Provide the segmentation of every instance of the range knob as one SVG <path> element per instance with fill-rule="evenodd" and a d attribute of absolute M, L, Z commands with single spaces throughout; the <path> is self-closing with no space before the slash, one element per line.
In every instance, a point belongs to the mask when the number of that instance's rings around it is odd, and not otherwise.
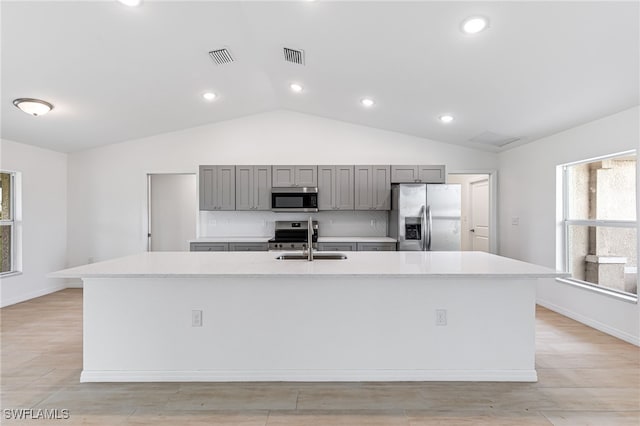
<path fill-rule="evenodd" d="M 296 246 L 293 244 L 291 244 L 290 247 L 293 248 Z"/>

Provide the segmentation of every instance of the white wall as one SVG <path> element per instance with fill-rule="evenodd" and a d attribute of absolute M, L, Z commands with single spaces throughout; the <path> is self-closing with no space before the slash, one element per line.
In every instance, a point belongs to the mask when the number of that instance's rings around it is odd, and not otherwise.
<path fill-rule="evenodd" d="M 279 110 L 219 123 L 122 143 L 76 153 L 69 154 L 69 221 L 74 224 L 69 229 L 69 265 L 85 264 L 90 256 L 97 261 L 144 251 L 146 246 L 146 173 L 196 172 L 200 164 L 446 164 L 449 170 L 496 170 L 498 162 L 496 154 L 466 148 L 406 135 L 288 111 Z"/>
<path fill-rule="evenodd" d="M 67 237 L 67 154 L 60 153 L 6 140 L 0 140 L 0 169 L 21 173 L 22 215 L 22 274 L 5 277 L 0 281 L 0 306 L 6 306 L 56 291 L 66 286 L 63 280 L 46 278 L 47 273 L 64 268 L 66 263 Z"/>
<path fill-rule="evenodd" d="M 556 233 L 557 229 L 556 208 L 556 165 L 639 148 L 640 126 L 639 121 L 640 109 L 636 107 L 513 149 L 500 154 L 499 196 L 500 204 L 500 246 L 502 255 L 556 268 Z M 588 290 L 546 279 L 538 287 L 538 302 L 543 305 L 587 324 L 636 344 L 640 344 L 640 305 L 623 301 Z M 519 217 L 519 225 L 511 225 L 514 217 Z"/>

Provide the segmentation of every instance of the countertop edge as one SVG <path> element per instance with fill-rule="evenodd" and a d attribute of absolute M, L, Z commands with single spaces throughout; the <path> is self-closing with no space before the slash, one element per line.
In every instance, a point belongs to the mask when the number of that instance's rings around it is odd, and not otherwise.
<path fill-rule="evenodd" d="M 536 279 L 547 278 L 551 279 L 568 277 L 569 275 L 564 273 L 548 274 L 517 274 L 513 273 L 503 274 L 460 274 L 442 273 L 388 274 L 355 274 L 321 273 L 259 274 L 190 274 L 178 273 L 176 274 L 82 274 L 78 275 L 72 274 L 57 275 L 51 274 L 47 275 L 48 278 L 78 278 L 82 279 L 89 278 L 177 278 L 264 278 L 268 277 L 281 278 L 289 277 L 292 278 L 396 278 L 442 278 L 451 279 L 470 278 L 475 279 L 479 278 L 496 279 Z"/>

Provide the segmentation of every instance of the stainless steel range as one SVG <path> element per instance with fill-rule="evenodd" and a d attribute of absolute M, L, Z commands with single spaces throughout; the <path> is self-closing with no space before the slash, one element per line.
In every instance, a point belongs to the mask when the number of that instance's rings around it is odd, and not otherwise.
<path fill-rule="evenodd" d="M 275 221 L 275 235 L 273 239 L 269 240 L 269 250 L 302 250 L 307 248 L 308 238 L 307 239 L 308 225 L 308 221 Z M 318 221 L 312 221 L 313 231 L 312 241 L 314 250 L 317 249 L 318 227 Z"/>

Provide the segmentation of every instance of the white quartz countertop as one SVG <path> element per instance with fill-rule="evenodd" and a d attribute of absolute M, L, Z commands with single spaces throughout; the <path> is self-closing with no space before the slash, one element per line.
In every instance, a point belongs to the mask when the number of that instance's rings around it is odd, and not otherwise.
<path fill-rule="evenodd" d="M 318 237 L 318 242 L 326 243 L 353 242 L 376 243 L 396 243 L 398 240 L 388 237 Z"/>
<path fill-rule="evenodd" d="M 148 252 L 63 270 L 49 274 L 51 278 L 172 278 L 287 276 L 292 277 L 328 276 L 343 277 L 387 277 L 512 278 L 550 278 L 568 275 L 549 268 L 482 252 L 346 252 L 347 260 L 275 260 L 283 252 Z"/>
<path fill-rule="evenodd" d="M 268 242 L 272 237 L 266 237 L 205 237 L 189 240 L 189 243 L 221 243 L 230 242 L 234 243 L 239 242 L 253 243 L 260 242 L 258 243 Z M 398 240 L 388 237 L 333 237 L 327 236 L 325 237 L 318 237 L 318 242 L 369 242 L 374 243 L 378 242 L 385 243 L 394 243 Z"/>

